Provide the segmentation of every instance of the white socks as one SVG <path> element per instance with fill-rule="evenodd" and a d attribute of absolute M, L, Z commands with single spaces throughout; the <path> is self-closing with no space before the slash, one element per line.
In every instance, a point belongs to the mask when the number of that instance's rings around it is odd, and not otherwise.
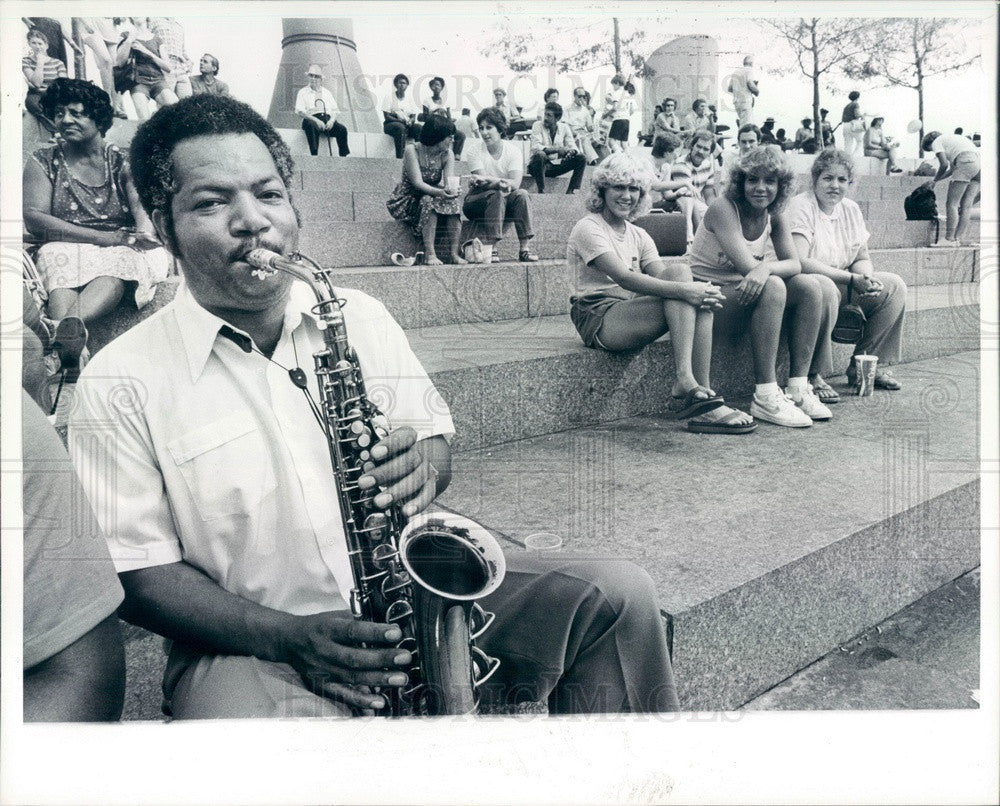
<path fill-rule="evenodd" d="M 755 384 L 755 395 L 762 398 L 771 393 L 779 393 L 780 391 L 777 382 L 769 382 L 771 383 Z"/>
<path fill-rule="evenodd" d="M 787 390 L 790 392 L 803 392 L 806 388 L 808 384 L 808 379 L 804 376 L 802 377 L 790 377 L 788 381 Z"/>

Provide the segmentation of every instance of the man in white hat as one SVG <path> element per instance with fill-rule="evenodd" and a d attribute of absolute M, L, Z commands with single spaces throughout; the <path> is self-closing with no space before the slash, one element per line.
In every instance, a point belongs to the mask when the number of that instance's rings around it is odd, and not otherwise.
<path fill-rule="evenodd" d="M 303 118 L 302 128 L 306 135 L 311 155 L 317 155 L 320 134 L 334 137 L 338 144 L 339 155 L 345 158 L 349 153 L 347 128 L 336 120 L 339 108 L 331 92 L 322 86 L 323 74 L 321 67 L 317 64 L 310 64 L 306 73 L 309 84 L 298 91 L 294 112 Z"/>

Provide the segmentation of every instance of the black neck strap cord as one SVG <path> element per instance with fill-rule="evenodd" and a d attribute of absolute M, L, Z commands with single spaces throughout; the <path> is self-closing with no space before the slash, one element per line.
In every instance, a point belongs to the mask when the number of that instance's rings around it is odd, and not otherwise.
<path fill-rule="evenodd" d="M 245 353 L 256 353 L 286 372 L 293 385 L 302 390 L 314 417 L 325 434 L 327 426 L 318 406 L 308 388 L 308 378 L 304 370 L 299 365 L 296 340 L 292 333 L 292 342 L 296 366 L 290 369 L 264 354 L 255 346 L 249 337 L 236 331 L 228 325 L 223 325 L 219 331 L 219 335 L 233 342 Z"/>

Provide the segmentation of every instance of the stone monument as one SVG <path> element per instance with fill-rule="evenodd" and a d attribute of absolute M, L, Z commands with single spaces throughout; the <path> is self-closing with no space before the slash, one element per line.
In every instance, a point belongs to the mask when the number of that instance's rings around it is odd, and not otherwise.
<path fill-rule="evenodd" d="M 645 63 L 651 74 L 643 79 L 643 131 L 647 130 L 654 118 L 654 107 L 666 97 L 677 99 L 677 115 L 682 118 L 691 112 L 693 101 L 701 97 L 711 104 L 717 104 L 719 89 L 719 48 L 715 39 L 706 35 L 693 35 L 675 39 L 663 45 L 651 54 Z"/>
<path fill-rule="evenodd" d="M 324 72 L 323 85 L 332 93 L 340 109 L 338 119 L 352 132 L 382 132 L 382 118 L 377 100 L 371 90 L 369 80 L 362 72 L 354 39 L 352 20 L 343 18 L 283 18 L 282 58 L 277 75 L 268 117 L 269 122 L 277 128 L 299 128 L 302 120 L 293 112 L 297 91 L 308 83 L 305 74 L 309 64 L 318 64 Z"/>

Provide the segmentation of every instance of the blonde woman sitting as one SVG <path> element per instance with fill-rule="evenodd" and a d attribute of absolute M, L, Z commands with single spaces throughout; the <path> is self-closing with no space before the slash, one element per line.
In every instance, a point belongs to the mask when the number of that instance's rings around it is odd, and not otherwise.
<path fill-rule="evenodd" d="M 687 419 L 689 432 L 746 434 L 757 427 L 751 415 L 728 407 L 710 385 L 713 312 L 724 302 L 719 288 L 708 283 L 693 281 L 689 269 L 682 264 L 664 264 L 648 234 L 630 222 L 651 209 L 650 187 L 654 177 L 646 164 L 625 153 L 610 155 L 595 171 L 585 204 L 589 213 L 575 225 L 568 242 L 567 259 L 576 276 L 576 292 L 571 298 L 571 318 L 586 346 L 611 352 L 638 350 L 670 331 L 676 375 L 671 390 L 670 411 L 679 419 Z"/>

